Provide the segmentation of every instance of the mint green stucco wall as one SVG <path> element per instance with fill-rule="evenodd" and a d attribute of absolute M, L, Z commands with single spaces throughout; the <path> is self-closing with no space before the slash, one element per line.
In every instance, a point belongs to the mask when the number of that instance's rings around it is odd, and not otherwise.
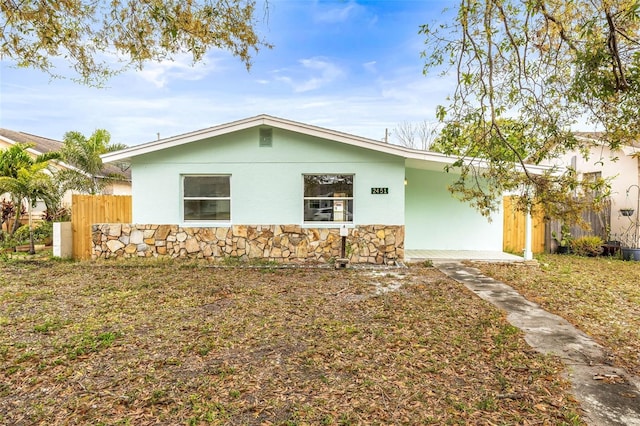
<path fill-rule="evenodd" d="M 181 174 L 231 174 L 231 224 L 303 224 L 303 173 L 331 174 L 335 173 L 354 174 L 354 224 L 375 224 L 404 225 L 404 158 L 273 128 L 273 147 L 258 147 L 259 128 L 254 128 L 134 157 L 132 164 L 133 221 L 137 223 L 178 224 L 206 226 L 207 222 L 182 222 L 182 201 Z M 389 195 L 371 195 L 371 187 L 389 187 Z M 333 225 L 326 222 L 315 222 L 321 225 Z"/>
<path fill-rule="evenodd" d="M 481 250 L 502 251 L 503 227 L 502 214 L 495 215 L 491 223 L 470 206 L 455 199 L 447 189 L 447 186 L 455 181 L 456 176 L 442 172 L 406 168 L 407 184 L 405 188 L 405 249 L 474 250 Z"/>

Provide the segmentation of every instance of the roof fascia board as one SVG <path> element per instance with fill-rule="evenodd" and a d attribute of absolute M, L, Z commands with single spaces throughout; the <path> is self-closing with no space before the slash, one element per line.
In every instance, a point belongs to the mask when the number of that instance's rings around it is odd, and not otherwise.
<path fill-rule="evenodd" d="M 204 139 L 219 136 L 237 131 L 260 126 L 270 126 L 276 128 L 334 141 L 399 157 L 446 165 L 451 165 L 459 159 L 438 153 L 414 149 L 377 141 L 337 131 L 262 114 L 258 116 L 232 122 L 225 124 L 132 147 L 112 153 L 108 153 L 101 156 L 104 162 L 130 161 L 132 157 L 138 156 Z M 537 174 L 550 169 L 550 167 L 542 166 L 527 166 L 527 170 Z M 469 159 L 464 161 L 469 164 L 474 164 L 480 167 L 486 167 L 486 161 L 479 159 Z"/>
<path fill-rule="evenodd" d="M 245 129 L 258 126 L 262 124 L 263 120 L 257 120 L 255 117 L 251 119 L 242 120 L 192 132 L 154 141 L 131 147 L 111 153 L 103 154 L 101 157 L 104 162 L 128 161 L 133 157 L 146 154 L 165 149 L 175 147 L 197 141 L 226 134 Z"/>
<path fill-rule="evenodd" d="M 372 150 L 404 158 L 413 158 L 436 162 L 451 163 L 455 161 L 444 155 L 411 149 L 331 130 L 265 115 L 259 116 L 168 138 L 128 148 L 115 152 L 105 154 L 101 156 L 104 162 L 130 161 L 132 157 L 138 156 L 204 139 L 218 136 L 258 126 L 269 126 L 320 138 L 331 140 L 349 145 Z"/>
<path fill-rule="evenodd" d="M 414 151 L 404 158 L 434 163 L 434 162 L 446 165 L 451 165 L 458 161 L 460 158 L 456 157 L 452 157 L 442 154 L 433 152 L 425 151 L 411 150 Z M 560 167 L 554 166 L 526 164 L 524 165 L 516 163 L 515 168 L 517 171 L 522 172 L 526 171 L 535 175 L 541 175 L 546 172 L 550 172 L 557 175 L 563 172 Z M 480 158 L 462 158 L 463 164 L 480 168 L 488 168 L 489 164 L 487 161 Z M 461 168 L 457 167 L 455 169 L 459 170 Z"/>
<path fill-rule="evenodd" d="M 609 148 L 608 144 L 602 140 L 580 135 L 576 135 L 576 139 L 582 140 L 586 142 L 591 143 L 591 145 L 595 147 L 595 146 Z M 626 144 L 622 144 L 617 150 L 623 153 L 628 156 L 633 155 L 638 152 L 638 148 L 632 145 Z M 610 150 L 613 152 L 615 150 Z"/>

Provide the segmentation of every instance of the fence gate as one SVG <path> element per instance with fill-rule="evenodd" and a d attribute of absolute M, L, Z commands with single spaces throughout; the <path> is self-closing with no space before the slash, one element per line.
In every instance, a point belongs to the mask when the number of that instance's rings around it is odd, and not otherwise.
<path fill-rule="evenodd" d="M 503 198 L 503 251 L 522 255 L 525 247 L 526 219 L 524 213 L 516 210 L 516 198 L 507 196 Z M 532 213 L 532 252 L 535 254 L 543 253 L 545 249 L 545 224 L 542 212 Z"/>
<path fill-rule="evenodd" d="M 79 260 L 87 260 L 91 258 L 91 241 L 92 237 L 91 226 L 97 223 L 131 223 L 132 219 L 132 197 L 128 195 L 72 195 L 72 215 L 73 251 L 73 258 Z"/>

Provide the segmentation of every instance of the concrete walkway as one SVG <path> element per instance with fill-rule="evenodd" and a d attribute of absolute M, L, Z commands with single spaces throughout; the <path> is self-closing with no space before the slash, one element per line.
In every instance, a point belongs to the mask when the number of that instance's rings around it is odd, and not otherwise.
<path fill-rule="evenodd" d="M 465 266 L 458 262 L 434 261 L 434 265 L 446 275 L 463 284 L 480 297 L 507 312 L 507 321 L 524 331 L 527 343 L 536 350 L 546 354 L 550 353 L 559 356 L 567 366 L 568 377 L 573 385 L 573 394 L 580 402 L 584 412 L 584 418 L 590 425 L 597 426 L 619 425 L 630 426 L 640 426 L 640 378 L 628 374 L 624 369 L 610 365 L 604 349 L 585 334 L 560 317 L 544 310 L 538 305 L 527 300 L 511 287 L 483 275 L 477 269 Z"/>
<path fill-rule="evenodd" d="M 522 262 L 524 258 L 519 256 L 499 251 L 460 250 L 405 250 L 404 255 L 405 262 L 418 262 L 427 260 L 438 261 L 476 260 L 481 261 Z"/>

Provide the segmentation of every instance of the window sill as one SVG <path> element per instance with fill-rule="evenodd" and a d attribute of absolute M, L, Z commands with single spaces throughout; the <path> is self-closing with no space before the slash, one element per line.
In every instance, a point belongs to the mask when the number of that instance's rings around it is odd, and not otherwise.
<path fill-rule="evenodd" d="M 179 225 L 182 227 L 212 227 L 210 228 L 219 227 L 231 227 L 232 223 L 229 221 L 184 221 Z"/>
<path fill-rule="evenodd" d="M 355 228 L 356 225 L 352 222 L 344 222 L 322 221 L 316 222 L 303 222 L 302 227 L 305 228 L 340 228 L 345 225 L 347 228 Z"/>

